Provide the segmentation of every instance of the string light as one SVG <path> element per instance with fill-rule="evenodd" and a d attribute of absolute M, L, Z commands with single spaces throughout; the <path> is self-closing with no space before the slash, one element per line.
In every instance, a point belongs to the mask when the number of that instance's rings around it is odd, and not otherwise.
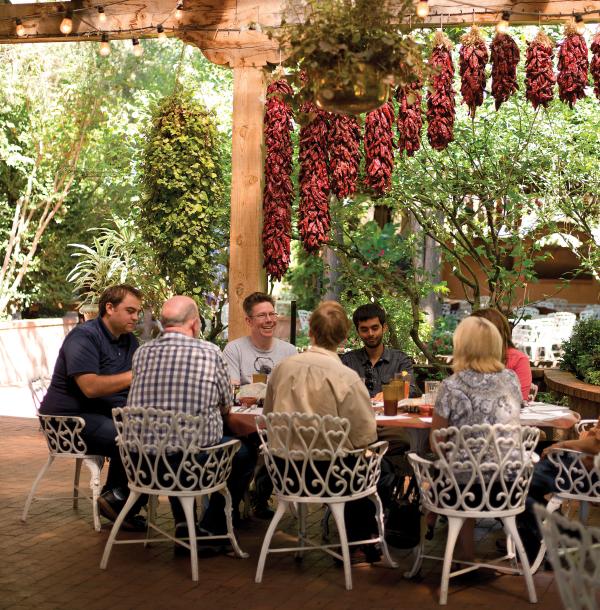
<path fill-rule="evenodd" d="M 141 57 L 143 54 L 143 48 L 140 43 L 139 39 L 135 38 L 132 39 L 133 50 L 133 54 L 137 57 Z"/>
<path fill-rule="evenodd" d="M 586 25 L 581 14 L 576 14 L 575 17 L 575 26 L 577 33 L 581 35 L 585 33 Z"/>
<path fill-rule="evenodd" d="M 104 9 L 101 5 L 97 7 L 98 15 L 98 19 L 101 24 L 106 23 L 107 19 L 107 17 Z"/>
<path fill-rule="evenodd" d="M 178 2 L 176 6 L 175 17 L 177 20 L 181 20 L 183 16 L 183 12 L 184 8 L 183 2 Z"/>
<path fill-rule="evenodd" d="M 416 7 L 416 16 L 422 19 L 426 18 L 429 14 L 429 6 L 427 0 L 419 0 Z"/>
<path fill-rule="evenodd" d="M 506 34 L 509 29 L 510 11 L 503 11 L 501 19 L 496 25 L 496 32 L 499 34 Z"/>
<path fill-rule="evenodd" d="M 65 14 L 65 16 L 61 22 L 60 26 L 60 30 L 63 34 L 67 35 L 71 33 L 73 24 L 72 19 L 73 13 L 71 9 L 68 9 Z"/>
<path fill-rule="evenodd" d="M 159 24 L 157 27 L 158 39 L 162 41 L 166 40 L 167 36 L 164 30 L 164 28 L 162 24 Z"/>
<path fill-rule="evenodd" d="M 17 36 L 22 37 L 26 35 L 26 33 L 24 25 L 23 26 L 22 21 L 20 18 L 16 18 L 15 22 L 16 24 L 16 32 Z"/>
<path fill-rule="evenodd" d="M 111 52 L 108 34 L 107 33 L 103 33 L 101 37 L 101 41 L 100 45 L 99 54 L 103 57 L 107 57 L 110 53 Z"/>

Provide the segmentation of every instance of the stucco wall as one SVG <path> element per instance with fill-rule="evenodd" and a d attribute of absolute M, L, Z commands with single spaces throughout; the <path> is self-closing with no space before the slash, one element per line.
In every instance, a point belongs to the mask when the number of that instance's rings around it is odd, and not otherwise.
<path fill-rule="evenodd" d="M 65 336 L 75 326 L 76 320 L 71 319 L 51 318 L 52 319 L 22 320 L 0 322 L 0 386 L 13 385 L 26 385 L 29 380 L 39 377 L 51 375 L 60 347 Z"/>

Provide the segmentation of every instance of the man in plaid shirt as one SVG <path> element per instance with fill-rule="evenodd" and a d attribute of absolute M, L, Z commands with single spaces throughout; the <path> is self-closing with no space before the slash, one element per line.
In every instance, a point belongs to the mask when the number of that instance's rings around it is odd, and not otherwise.
<path fill-rule="evenodd" d="M 175 296 L 164 303 L 160 319 L 164 330 L 160 337 L 141 346 L 134 356 L 132 367 L 133 380 L 127 402 L 127 406 L 152 407 L 203 416 L 205 425 L 199 438 L 199 444 L 206 447 L 228 441 L 233 437 L 223 436 L 223 417 L 227 419 L 232 403 L 232 396 L 230 379 L 219 348 L 215 345 L 197 338 L 200 331 L 200 320 L 197 306 L 191 298 L 183 296 Z M 244 444 L 234 457 L 232 471 L 228 484 L 235 512 L 253 474 L 254 460 Z M 213 535 L 226 532 L 223 495 L 213 494 L 200 527 Z M 187 531 L 185 515 L 177 498 L 169 498 L 176 526 L 176 537 L 184 537 Z M 145 442 L 153 442 L 149 437 Z"/>

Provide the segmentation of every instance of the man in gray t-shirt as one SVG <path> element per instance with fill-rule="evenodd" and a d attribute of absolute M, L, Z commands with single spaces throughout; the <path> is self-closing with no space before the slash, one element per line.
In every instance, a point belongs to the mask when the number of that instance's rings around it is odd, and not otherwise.
<path fill-rule="evenodd" d="M 284 359 L 297 353 L 296 347 L 273 336 L 277 323 L 277 315 L 274 308 L 274 301 L 271 296 L 257 292 L 246 297 L 243 303 L 243 307 L 246 314 L 246 322 L 249 328 L 249 335 L 229 342 L 224 349 L 223 356 L 228 367 L 232 383 L 243 385 L 252 383 L 252 375 L 256 373 L 264 373 L 269 374 L 276 365 Z"/>
<path fill-rule="evenodd" d="M 273 298 L 267 294 L 256 292 L 249 295 L 244 299 L 243 306 L 250 335 L 229 342 L 224 349 L 223 355 L 228 368 L 232 383 L 242 385 L 252 383 L 252 375 L 256 373 L 270 374 L 274 367 L 284 359 L 297 353 L 296 348 L 291 344 L 274 337 L 274 333 L 278 317 L 275 311 Z M 268 505 L 268 501 L 273 489 L 266 467 L 262 465 L 255 474 L 255 492 L 253 500 L 254 515 L 260 518 L 269 519 L 274 515 Z"/>

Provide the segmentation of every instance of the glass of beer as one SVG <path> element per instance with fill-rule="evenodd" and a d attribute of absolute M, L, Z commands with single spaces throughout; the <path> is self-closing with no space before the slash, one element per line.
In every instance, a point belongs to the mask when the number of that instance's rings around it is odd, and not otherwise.
<path fill-rule="evenodd" d="M 252 376 L 252 383 L 267 383 L 267 374 L 261 373 L 254 373 Z"/>
<path fill-rule="evenodd" d="M 384 415 L 389 416 L 393 416 L 397 415 L 398 404 L 399 394 L 399 389 L 398 384 L 393 383 L 383 386 L 384 410 Z"/>

